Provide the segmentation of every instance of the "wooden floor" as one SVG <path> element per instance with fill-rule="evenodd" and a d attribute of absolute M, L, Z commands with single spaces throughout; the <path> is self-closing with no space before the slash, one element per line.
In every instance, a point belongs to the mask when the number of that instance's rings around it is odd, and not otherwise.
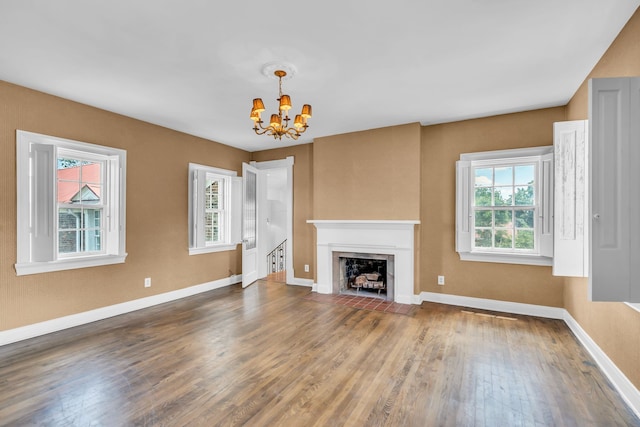
<path fill-rule="evenodd" d="M 244 290 L 236 285 L 159 306 L 0 348 L 0 424 L 14 426 L 236 426 L 640 426 L 640 421 L 628 409 L 562 321 L 519 316 L 498 317 L 456 307 L 424 303 L 408 315 L 379 312 L 304 299 L 310 289 L 276 283 L 259 282 Z"/>

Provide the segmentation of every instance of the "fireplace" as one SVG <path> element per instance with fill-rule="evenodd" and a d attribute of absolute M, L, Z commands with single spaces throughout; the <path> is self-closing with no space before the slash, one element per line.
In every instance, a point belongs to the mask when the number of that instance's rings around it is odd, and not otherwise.
<path fill-rule="evenodd" d="M 317 277 L 314 289 L 317 293 L 331 294 L 340 292 L 339 273 L 339 261 L 334 263 L 334 253 L 358 254 L 353 258 L 368 259 L 374 259 L 378 257 L 387 257 L 386 298 L 393 302 L 408 304 L 419 301 L 418 297 L 414 295 L 414 239 L 415 227 L 420 221 L 386 220 L 309 220 L 317 229 L 316 265 Z M 389 275 L 393 278 L 393 290 L 389 296 Z M 389 265 L 390 259 L 393 264 L 393 269 Z M 365 288 L 360 286 L 358 293 Z M 371 275 L 372 283 L 375 277 Z"/>
<path fill-rule="evenodd" d="M 332 293 L 365 296 L 393 301 L 394 281 L 394 255 L 342 252 L 333 251 L 333 286 Z"/>

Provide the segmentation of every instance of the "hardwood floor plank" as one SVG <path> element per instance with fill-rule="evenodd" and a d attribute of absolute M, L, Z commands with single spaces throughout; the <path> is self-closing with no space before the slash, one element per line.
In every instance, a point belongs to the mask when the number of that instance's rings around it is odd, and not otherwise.
<path fill-rule="evenodd" d="M 262 281 L 244 289 L 233 286 L 0 348 L 0 425 L 209 426 L 640 426 L 638 418 L 631 412 L 563 322 L 425 303 L 405 315 L 366 310 L 304 298 L 309 289 Z"/>

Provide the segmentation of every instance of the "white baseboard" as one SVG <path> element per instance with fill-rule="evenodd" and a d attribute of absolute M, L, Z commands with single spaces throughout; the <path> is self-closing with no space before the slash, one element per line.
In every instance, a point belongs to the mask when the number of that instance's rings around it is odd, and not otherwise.
<path fill-rule="evenodd" d="M 426 301 L 487 310 L 549 318 L 563 320 L 566 310 L 562 308 L 511 302 L 487 299 L 427 292 L 420 293 L 420 301 Z"/>
<path fill-rule="evenodd" d="M 84 312 L 66 316 L 38 323 L 4 331 L 0 331 L 0 346 L 55 332 L 142 309 L 227 286 L 241 282 L 242 275 L 235 275 L 229 277 L 165 293 L 125 302 Z"/>
<path fill-rule="evenodd" d="M 291 281 L 287 282 L 288 285 L 294 285 L 299 286 L 312 287 L 313 289 L 314 283 L 313 279 L 297 278 L 294 277 Z"/>
<path fill-rule="evenodd" d="M 571 315 L 566 309 L 564 320 L 568 326 L 580 342 L 587 350 L 594 359 L 599 367 L 612 383 L 625 401 L 635 413 L 640 418 L 640 392 L 597 344 L 591 338 Z"/>

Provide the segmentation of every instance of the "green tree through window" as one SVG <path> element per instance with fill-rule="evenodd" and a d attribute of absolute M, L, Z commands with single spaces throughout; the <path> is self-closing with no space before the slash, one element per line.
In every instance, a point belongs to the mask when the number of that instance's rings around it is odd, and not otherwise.
<path fill-rule="evenodd" d="M 475 168 L 474 221 L 475 232 L 474 247 L 482 249 L 515 250 L 533 251 L 535 247 L 534 219 L 535 207 L 535 164 L 525 164 L 523 165 Z"/>

